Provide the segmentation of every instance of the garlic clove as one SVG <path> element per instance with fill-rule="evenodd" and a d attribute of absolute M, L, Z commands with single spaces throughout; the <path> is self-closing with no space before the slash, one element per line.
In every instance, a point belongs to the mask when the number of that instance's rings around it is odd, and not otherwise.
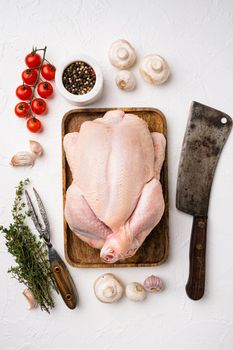
<path fill-rule="evenodd" d="M 158 292 L 164 289 L 164 285 L 162 281 L 159 277 L 152 275 L 148 277 L 145 280 L 143 285 L 145 289 L 149 292 L 153 293 Z"/>
<path fill-rule="evenodd" d="M 116 68 L 125 69 L 131 67 L 135 62 L 136 58 L 136 54 L 135 50 L 128 41 L 121 39 L 116 41 L 111 45 L 111 46 L 109 50 L 109 59 L 112 65 L 116 67 Z"/>
<path fill-rule="evenodd" d="M 144 288 L 140 283 L 136 282 L 130 282 L 126 287 L 125 293 L 127 298 L 133 301 L 143 301 L 146 297 L 146 292 Z"/>
<path fill-rule="evenodd" d="M 28 309 L 30 310 L 34 308 L 37 308 L 38 304 L 37 300 L 35 299 L 34 295 L 30 289 L 28 288 L 27 288 L 22 292 L 24 293 L 22 293 L 27 300 L 29 305 L 28 304 Z"/>
<path fill-rule="evenodd" d="M 126 91 L 130 91 L 134 89 L 136 85 L 136 80 L 134 74 L 131 72 L 126 70 L 122 70 L 118 72 L 116 76 L 116 83 L 119 88 Z"/>
<path fill-rule="evenodd" d="M 37 157 L 41 156 L 43 152 L 43 149 L 39 142 L 31 140 L 29 142 L 30 148 L 32 152 L 24 151 L 19 152 L 14 155 L 11 160 L 11 165 L 14 166 L 33 166 L 35 161 Z"/>
<path fill-rule="evenodd" d="M 43 149 L 40 143 L 36 141 L 30 140 L 29 143 L 31 151 L 38 157 L 42 155 L 43 153 Z"/>
<path fill-rule="evenodd" d="M 152 84 L 158 85 L 163 83 L 168 79 L 170 72 L 170 70 L 168 64 L 164 58 L 159 55 L 155 54 L 153 54 L 145 56 L 140 65 L 139 70 L 144 80 Z"/>
<path fill-rule="evenodd" d="M 108 274 L 104 274 L 97 278 L 94 284 L 93 289 L 94 287 L 94 292 L 98 300 L 104 303 L 112 303 L 117 301 L 122 297 L 123 293 L 123 287 L 119 281 L 113 274 L 107 273 Z"/>
<path fill-rule="evenodd" d="M 11 165 L 14 166 L 33 166 L 36 158 L 36 156 L 34 153 L 26 151 L 21 151 L 23 152 L 19 152 L 14 155 L 11 160 Z"/>

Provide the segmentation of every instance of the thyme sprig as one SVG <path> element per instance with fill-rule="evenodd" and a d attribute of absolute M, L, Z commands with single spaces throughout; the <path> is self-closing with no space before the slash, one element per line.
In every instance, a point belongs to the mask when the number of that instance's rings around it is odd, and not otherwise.
<path fill-rule="evenodd" d="M 45 243 L 34 235 L 26 223 L 26 218 L 30 216 L 30 212 L 26 210 L 24 200 L 23 202 L 24 187 L 29 184 L 29 179 L 25 179 L 27 180 L 21 181 L 16 189 L 16 193 L 12 213 L 12 222 L 8 228 L 0 226 L 0 232 L 5 233 L 6 245 L 9 253 L 15 257 L 16 266 L 10 268 L 8 272 L 21 283 L 24 283 L 32 292 L 42 310 L 49 312 L 54 306 L 54 302 L 52 296 L 52 291 L 54 288 L 53 279 L 48 258 L 47 247 Z"/>

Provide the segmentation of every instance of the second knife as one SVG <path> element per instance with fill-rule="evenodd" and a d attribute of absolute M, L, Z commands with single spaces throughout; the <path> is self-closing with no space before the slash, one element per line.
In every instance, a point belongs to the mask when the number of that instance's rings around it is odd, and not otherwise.
<path fill-rule="evenodd" d="M 176 200 L 176 207 L 180 210 L 193 216 L 193 222 L 190 246 L 190 255 L 189 276 L 186 288 L 187 295 L 194 300 L 200 299 L 204 295 L 205 281 L 205 261 L 206 243 L 207 221 L 210 193 L 216 166 L 222 150 L 232 127 L 232 120 L 229 116 L 222 112 L 197 102 L 193 102 L 183 142 L 178 174 Z"/>

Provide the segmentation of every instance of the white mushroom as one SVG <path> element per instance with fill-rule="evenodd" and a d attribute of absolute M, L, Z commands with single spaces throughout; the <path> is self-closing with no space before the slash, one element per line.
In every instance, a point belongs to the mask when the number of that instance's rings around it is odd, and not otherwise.
<path fill-rule="evenodd" d="M 134 63 L 136 59 L 136 54 L 135 50 L 128 41 L 121 39 L 116 41 L 111 45 L 111 46 L 109 50 L 109 58 L 112 65 L 116 67 L 121 69 L 125 69 L 131 67 Z"/>
<path fill-rule="evenodd" d="M 160 56 L 155 54 L 153 54 L 145 56 L 140 65 L 139 69 L 141 74 L 145 81 L 146 81 L 152 84 L 158 85 L 163 83 L 168 79 L 170 72 L 168 64 L 164 58 Z"/>
<path fill-rule="evenodd" d="M 143 301 L 146 297 L 146 292 L 144 288 L 140 283 L 136 282 L 130 282 L 126 287 L 125 293 L 126 293 L 127 298 L 133 301 Z"/>
<path fill-rule="evenodd" d="M 136 85 L 136 80 L 134 74 L 129 71 L 125 70 L 122 70 L 118 72 L 116 76 L 116 80 L 115 80 L 118 87 L 123 90 L 130 91 L 134 89 Z"/>
<path fill-rule="evenodd" d="M 117 301 L 122 297 L 123 293 L 123 288 L 121 284 L 118 280 L 113 274 L 107 273 L 108 274 L 104 274 L 97 278 L 97 279 L 94 283 L 94 292 L 98 300 L 104 303 L 112 303 Z"/>

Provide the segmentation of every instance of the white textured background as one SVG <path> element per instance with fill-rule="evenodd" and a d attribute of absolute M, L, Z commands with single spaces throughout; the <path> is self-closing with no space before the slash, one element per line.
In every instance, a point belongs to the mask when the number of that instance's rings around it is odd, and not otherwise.
<path fill-rule="evenodd" d="M 0 222 L 6 225 L 10 222 L 10 212 L 14 194 L 14 188 L 20 179 L 28 177 L 41 194 L 47 207 L 52 229 L 52 239 L 57 250 L 63 256 L 62 190 L 61 179 L 61 117 L 72 107 L 57 94 L 49 104 L 49 114 L 44 118 L 45 130 L 41 135 L 34 136 L 27 131 L 24 122 L 14 116 L 13 108 L 16 103 L 15 89 L 21 82 L 20 74 L 24 67 L 24 57 L 33 45 L 48 46 L 48 58 L 55 64 L 69 53 L 85 53 L 94 57 L 101 65 L 105 80 L 105 91 L 103 97 L 94 105 L 98 107 L 119 106 L 148 106 L 160 108 L 167 117 L 168 129 L 170 211 L 170 249 L 168 262 L 157 268 L 114 269 L 114 273 L 125 283 L 135 280 L 141 282 L 151 273 L 158 274 L 165 280 L 167 287 L 163 293 L 149 296 L 145 302 L 136 304 L 125 299 L 114 305 L 105 305 L 98 302 L 93 295 L 92 285 L 97 275 L 111 270 L 70 268 L 80 295 L 79 307 L 74 311 L 67 310 L 60 297 L 56 296 L 56 309 L 49 315 L 38 310 L 29 312 L 21 293 L 24 287 L 5 273 L 13 261 L 7 252 L 2 236 L 0 250 L 0 350 L 50 350 L 99 349 L 103 350 L 154 349 L 168 350 L 172 349 L 231 350 L 233 346 L 233 262 L 232 258 L 233 240 L 232 224 L 233 168 L 232 154 L 233 134 L 229 139 L 219 162 L 213 186 L 209 214 L 206 293 L 201 301 L 195 302 L 188 299 L 184 289 L 187 280 L 189 240 L 192 218 L 177 211 L 175 207 L 175 192 L 178 161 L 190 104 L 193 99 L 212 106 L 233 116 L 233 2 L 229 0 L 195 0 L 159 0 L 92 1 L 34 0 L 0 0 L 0 165 L 1 171 L 0 198 Z M 115 69 L 110 66 L 107 56 L 108 48 L 113 41 L 120 38 L 128 39 L 136 49 L 139 62 L 144 55 L 155 52 L 164 56 L 170 64 L 172 75 L 168 83 L 156 88 L 141 80 L 138 71 L 138 63 L 133 69 L 137 77 L 138 87 L 135 92 L 127 93 L 117 90 L 114 84 Z M 27 149 L 30 138 L 37 139 L 44 145 L 45 156 L 38 160 L 33 169 L 15 169 L 9 166 L 9 160 L 16 151 Z"/>

